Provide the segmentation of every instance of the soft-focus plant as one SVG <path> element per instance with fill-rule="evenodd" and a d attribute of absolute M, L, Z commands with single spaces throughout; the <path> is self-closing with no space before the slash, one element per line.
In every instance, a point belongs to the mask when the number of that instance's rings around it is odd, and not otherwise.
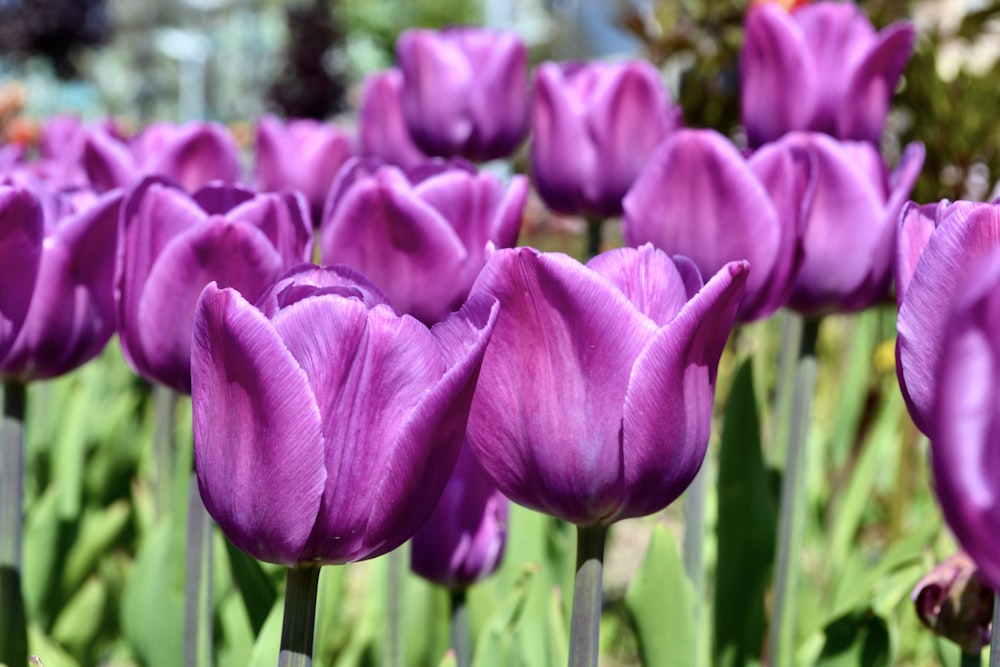
<path fill-rule="evenodd" d="M 544 63 L 536 69 L 532 113 L 531 167 L 535 187 L 548 207 L 558 212 L 609 218 L 622 214 L 622 200 L 656 145 L 681 124 L 680 109 L 672 104 L 656 70 L 646 61 Z"/>
<path fill-rule="evenodd" d="M 180 125 L 157 121 L 129 140 L 124 141 L 100 127 L 89 127 L 82 154 L 83 166 L 93 187 L 100 191 L 131 186 L 144 176 L 157 175 L 174 179 L 190 192 L 212 181 L 235 182 L 242 180 L 238 146 L 230 131 L 218 123 L 192 122 Z"/>
<path fill-rule="evenodd" d="M 304 194 L 309 204 L 313 222 L 318 226 L 328 192 L 340 168 L 354 153 L 353 140 L 343 130 L 332 124 L 308 119 L 294 119 L 284 122 L 273 116 L 265 116 L 258 121 L 254 159 L 254 184 L 260 192 L 274 192 L 296 190 Z"/>
<path fill-rule="evenodd" d="M 402 75 L 399 69 L 391 68 L 368 76 L 363 83 L 362 98 L 359 113 L 359 150 L 362 155 L 375 157 L 409 170 L 426 161 L 429 157 L 413 142 L 403 114 L 401 97 L 402 89 Z"/>
<path fill-rule="evenodd" d="M 6 355 L 20 332 L 31 303 L 34 287 L 38 277 L 44 233 L 44 222 L 42 206 L 30 191 L 22 187 L 0 185 L 0 273 L 0 280 L 4 287 L 0 292 L 0 356 Z"/>
<path fill-rule="evenodd" d="M 526 178 L 514 175 L 506 187 L 496 175 L 476 171 L 468 162 L 430 163 L 408 175 L 398 168 L 371 160 L 353 160 L 343 169 L 330 193 L 318 236 L 322 263 L 351 265 L 371 278 L 390 298 L 396 308 L 429 324 L 442 320 L 465 300 L 472 284 L 486 260 L 488 247 L 510 247 L 516 242 L 527 192 Z"/>
<path fill-rule="evenodd" d="M 239 289 L 246 298 L 256 298 L 287 269 L 312 258 L 312 236 L 307 205 L 301 194 L 256 194 L 238 186 L 208 186 L 191 195 L 162 179 L 149 176 L 131 189 L 122 208 L 122 236 L 116 272 L 118 331 L 126 359 L 138 374 L 166 385 L 181 393 L 190 393 L 190 344 L 195 305 L 204 286 L 210 282 Z"/>
<path fill-rule="evenodd" d="M 397 42 L 397 61 L 403 76 L 402 107 L 411 136 L 418 147 L 429 155 L 448 157 L 460 156 L 477 162 L 505 157 L 514 151 L 524 136 L 528 116 L 527 51 L 520 37 L 513 33 L 492 31 L 473 27 L 457 27 L 444 30 L 411 29 L 403 32 Z"/>

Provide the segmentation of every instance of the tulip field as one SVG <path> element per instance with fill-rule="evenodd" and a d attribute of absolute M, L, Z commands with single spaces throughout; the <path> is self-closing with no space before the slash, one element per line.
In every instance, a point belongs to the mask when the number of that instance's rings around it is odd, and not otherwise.
<path fill-rule="evenodd" d="M 560 58 L 516 30 L 475 25 L 402 27 L 392 34 L 392 65 L 357 78 L 348 112 L 331 119 L 271 113 L 228 124 L 208 117 L 182 122 L 8 112 L 0 89 L 0 666 L 570 667 L 931 667 L 1000 666 L 1000 456 L 1000 185 L 1000 133 L 978 116 L 995 92 L 995 73 L 945 47 L 993 31 L 1000 8 L 988 4 L 951 24 L 933 3 L 725 1 L 709 16 L 699 4 L 656 2 L 614 18 L 636 45 L 628 57 Z"/>

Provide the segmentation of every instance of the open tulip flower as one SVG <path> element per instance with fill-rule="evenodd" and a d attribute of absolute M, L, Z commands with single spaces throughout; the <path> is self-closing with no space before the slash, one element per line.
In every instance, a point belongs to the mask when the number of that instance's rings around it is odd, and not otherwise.
<path fill-rule="evenodd" d="M 234 545 L 259 559 L 288 566 L 350 562 L 385 554 L 411 537 L 434 508 L 458 457 L 480 365 L 499 310 L 495 299 L 484 294 L 473 295 L 462 309 L 431 329 L 411 317 L 397 315 L 374 285 L 352 270 L 304 267 L 294 270 L 268 289 L 255 306 L 236 290 L 208 284 L 197 306 L 192 347 L 192 391 L 196 472 L 205 506 Z"/>
<path fill-rule="evenodd" d="M 273 191 L 296 190 L 304 194 L 309 203 L 313 221 L 318 225 L 327 194 L 340 168 L 354 153 L 352 139 L 335 125 L 310 119 L 294 119 L 284 123 L 274 116 L 265 116 L 258 121 L 254 173 L 254 182 L 259 191 Z"/>
<path fill-rule="evenodd" d="M 649 156 L 664 137 L 681 124 L 681 110 L 671 103 L 657 71 L 645 60 L 610 63 L 543 63 L 536 72 L 532 116 L 531 160 L 533 177 L 540 196 L 551 209 L 563 213 L 608 217 L 622 214 L 622 200 Z"/>
<path fill-rule="evenodd" d="M 809 2 L 789 13 L 776 2 L 754 3 L 747 13 L 744 44 L 740 56 L 742 118 L 750 145 L 756 147 L 794 130 L 822 131 L 838 138 L 879 142 L 886 119 L 892 95 L 909 58 L 915 37 L 915 28 L 910 22 L 898 22 L 877 33 L 866 16 L 853 2 Z"/>
<path fill-rule="evenodd" d="M 675 260 L 648 244 L 639 249 L 625 248 L 604 252 L 585 266 L 565 255 L 524 248 L 497 251 L 472 288 L 498 297 L 501 308 L 471 411 L 468 436 L 477 457 L 502 492 L 513 501 L 582 526 L 607 525 L 621 519 L 654 513 L 671 503 L 687 487 L 702 464 L 708 442 L 717 365 L 744 288 L 749 264 L 737 261 L 726 265 L 703 286 L 697 267 L 681 257 Z"/>
<path fill-rule="evenodd" d="M 21 331 L 6 356 L 0 357 L 0 376 L 24 382 L 55 377 L 71 371 L 100 353 L 115 331 L 115 315 L 113 287 L 118 231 L 118 220 L 123 191 L 119 189 L 98 197 L 88 192 L 71 193 L 37 192 L 40 199 L 51 199 L 45 210 L 45 238 L 43 242 L 37 281 L 30 292 L 30 304 Z M 15 265 L 21 266 L 22 258 L 18 256 Z"/>
<path fill-rule="evenodd" d="M 35 196 L 27 189 L 17 186 L 0 185 L 0 283 L 3 287 L 0 291 L 0 359 L 8 353 L 23 325 L 31 304 L 32 296 L 39 272 L 44 234 L 44 225 L 42 207 Z"/>
<path fill-rule="evenodd" d="M 369 160 L 355 160 L 346 165 L 331 190 L 319 236 L 320 253 L 324 264 L 342 264 L 354 267 L 370 277 L 390 297 L 395 307 L 429 324 L 440 321 L 464 301 L 475 278 L 486 261 L 488 246 L 509 247 L 516 242 L 527 192 L 527 182 L 522 176 L 514 176 L 506 187 L 495 175 L 477 171 L 465 161 L 429 163 L 408 175 L 399 168 Z"/>
<path fill-rule="evenodd" d="M 937 385 L 945 334 L 951 317 L 951 306 L 965 290 L 971 268 L 984 255 L 1000 245 L 1000 204 L 943 201 L 936 204 L 921 206 L 909 203 L 900 219 L 896 263 L 896 289 L 899 312 L 897 322 L 897 373 L 901 389 L 914 422 L 921 431 L 933 439 L 937 430 L 933 415 L 934 403 L 940 391 Z"/>
<path fill-rule="evenodd" d="M 368 75 L 363 84 L 361 107 L 359 114 L 359 150 L 362 155 L 375 157 L 400 167 L 405 170 L 409 170 L 430 159 L 414 142 L 406 123 L 402 108 L 402 74 L 397 67 Z"/>
<path fill-rule="evenodd" d="M 159 178 L 148 177 L 134 187 L 123 204 L 121 240 L 116 272 L 118 329 L 125 358 L 139 375 L 165 384 L 182 393 L 190 393 L 190 344 L 194 309 L 203 287 L 210 282 L 238 289 L 247 299 L 255 299 L 286 270 L 312 258 L 312 234 L 307 205 L 301 194 L 259 194 L 234 186 L 208 186 L 191 196 L 182 189 Z"/>
<path fill-rule="evenodd" d="M 149 175 L 161 175 L 175 180 L 190 192 L 213 181 L 232 183 L 241 180 L 239 149 L 231 133 L 218 123 L 192 122 L 180 125 L 158 122 L 149 126 L 127 143 L 99 127 L 90 128 L 83 149 L 83 164 L 92 185 L 100 191 L 131 186 L 142 177 Z"/>
<path fill-rule="evenodd" d="M 397 60 L 403 75 L 402 104 L 410 134 L 421 150 L 430 155 L 446 157 L 460 156 L 475 161 L 484 161 L 507 156 L 517 147 L 525 133 L 528 104 L 526 47 L 516 34 L 469 27 L 457 27 L 444 30 L 408 29 L 400 35 L 396 45 Z"/>
<path fill-rule="evenodd" d="M 996 453 L 1000 443 L 1000 403 L 1000 250 L 995 245 L 963 273 L 962 286 L 947 314 L 948 321 L 940 341 L 941 351 L 936 369 L 937 381 L 933 407 L 933 428 L 931 440 L 931 459 L 935 488 L 945 519 L 958 541 L 979 567 L 981 574 L 992 590 L 1000 590 L 1000 467 Z M 916 289 L 915 282 L 923 267 L 918 267 L 911 289 Z"/>
<path fill-rule="evenodd" d="M 751 269 L 737 317 L 741 322 L 766 317 L 787 303 L 799 261 L 798 246 L 801 201 L 805 195 L 810 173 L 808 161 L 802 154 L 765 147 L 746 160 L 730 141 L 716 131 L 681 129 L 669 136 L 650 158 L 624 201 L 622 232 L 626 242 L 634 248 L 648 242 L 669 253 L 681 255 L 693 261 L 703 275 L 713 275 L 729 262 L 748 259 Z"/>

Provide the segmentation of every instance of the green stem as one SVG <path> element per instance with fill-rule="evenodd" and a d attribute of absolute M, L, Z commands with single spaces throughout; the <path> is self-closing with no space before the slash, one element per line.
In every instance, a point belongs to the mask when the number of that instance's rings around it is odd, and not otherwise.
<path fill-rule="evenodd" d="M 603 236 L 603 228 L 604 218 L 598 217 L 587 217 L 587 237 L 586 260 L 591 259 L 601 252 Z"/>
<path fill-rule="evenodd" d="M 212 665 L 213 641 L 212 622 L 212 523 L 200 495 L 196 476 L 192 473 L 189 488 L 187 514 L 187 538 L 185 550 L 184 621 L 184 664 L 196 667 Z"/>
<path fill-rule="evenodd" d="M 684 527 L 683 558 L 685 572 L 693 585 L 695 602 L 698 607 L 695 611 L 696 615 L 700 615 L 700 603 L 702 599 L 704 586 L 704 568 L 703 559 L 706 499 L 707 491 L 708 462 L 707 457 L 696 476 L 684 494 Z M 700 628 L 700 620 L 695 625 Z"/>
<path fill-rule="evenodd" d="M 153 388 L 154 430 L 154 468 L 153 473 L 154 507 L 157 520 L 169 514 L 173 505 L 173 484 L 177 462 L 175 435 L 176 412 L 179 399 L 178 393 L 170 388 L 156 383 Z"/>
<path fill-rule="evenodd" d="M 991 630 L 990 659 L 989 663 L 990 667 L 1000 667 L 1000 593 L 994 593 L 994 606 L 992 618 Z"/>
<path fill-rule="evenodd" d="M 806 320 L 803 324 L 802 335 L 795 372 L 795 383 L 787 451 L 783 475 L 779 515 L 777 564 L 773 605 L 769 635 L 770 639 L 769 651 L 774 667 L 785 667 L 793 664 L 796 623 L 796 607 L 799 566 L 797 558 L 801 551 L 803 527 L 805 519 L 807 499 L 805 480 L 807 465 L 807 444 L 817 372 L 816 342 L 820 320 Z"/>
<path fill-rule="evenodd" d="M 25 384 L 15 381 L 5 381 L 3 388 L 3 417 L 0 426 L 0 662 L 9 665 L 26 665 L 28 658 L 27 635 L 24 603 L 22 591 L 23 482 L 24 472 L 24 425 L 26 406 Z"/>
<path fill-rule="evenodd" d="M 405 578 L 408 567 L 408 555 L 406 551 L 406 544 L 388 553 L 387 609 L 386 628 L 388 634 L 387 641 L 387 650 L 385 662 L 388 667 L 403 667 L 403 601 Z"/>
<path fill-rule="evenodd" d="M 471 634 L 467 603 L 467 590 L 463 589 L 451 589 L 450 594 L 450 622 L 451 644 L 455 654 L 457 667 L 468 667 L 471 663 L 471 647 L 470 642 Z"/>
<path fill-rule="evenodd" d="M 577 562 L 571 624 L 569 662 L 570 667 L 594 667 L 598 666 L 599 650 L 599 636 L 602 599 L 603 562 L 607 530 L 607 526 L 597 525 L 593 526 L 577 526 Z"/>
<path fill-rule="evenodd" d="M 313 650 L 318 586 L 321 565 L 300 565 L 288 569 L 283 622 L 278 667 L 311 667 Z"/>
<path fill-rule="evenodd" d="M 959 663 L 960 667 L 981 667 L 982 663 L 981 654 L 978 653 L 974 654 L 962 651 Z"/>

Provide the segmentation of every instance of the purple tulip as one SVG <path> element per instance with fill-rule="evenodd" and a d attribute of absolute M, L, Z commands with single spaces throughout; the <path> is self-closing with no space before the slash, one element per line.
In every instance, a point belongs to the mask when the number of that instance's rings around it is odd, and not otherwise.
<path fill-rule="evenodd" d="M 881 156 L 871 144 L 860 142 L 839 142 L 825 135 L 813 133 L 791 133 L 775 144 L 777 149 L 793 151 L 807 151 L 814 171 L 802 209 L 803 215 L 801 244 L 802 262 L 797 274 L 789 302 L 790 307 L 808 316 L 813 316 L 831 312 L 850 312 L 863 309 L 883 300 L 889 292 L 896 235 L 896 223 L 922 167 L 924 156 L 924 145 L 916 143 L 907 146 L 896 169 L 890 174 Z"/>
<path fill-rule="evenodd" d="M 740 56 L 742 118 L 750 145 L 755 147 L 774 140 L 793 130 L 812 130 L 826 133 L 838 138 L 879 142 L 886 119 L 892 95 L 909 58 L 915 37 L 915 29 L 910 22 L 897 22 L 877 33 L 864 13 L 852 2 L 823 2 L 809 3 L 789 13 L 773 2 L 754 4 L 747 13 L 744 44 Z"/>
<path fill-rule="evenodd" d="M 798 251 L 799 213 L 808 183 L 809 166 L 801 154 L 764 147 L 747 161 L 730 141 L 715 131 L 681 129 L 670 136 L 652 155 L 624 201 L 622 232 L 627 244 L 636 247 L 649 242 L 668 253 L 682 255 L 693 261 L 703 275 L 713 275 L 731 261 L 747 259 L 751 268 L 736 319 L 747 321 L 766 317 L 787 303 L 800 259 Z"/>
<path fill-rule="evenodd" d="M 562 213 L 610 217 L 622 214 L 622 199 L 659 142 L 681 124 L 681 110 L 672 104 L 656 70 L 645 60 L 613 63 L 543 63 L 536 72 L 534 100 L 532 106 L 532 134 L 531 153 L 532 171 L 539 194 L 550 208 Z"/>
<path fill-rule="evenodd" d="M 461 304 L 486 260 L 487 246 L 511 247 L 517 240 L 528 184 L 522 176 L 514 176 L 506 188 L 493 174 L 477 173 L 469 164 L 431 164 L 412 178 L 396 167 L 356 159 L 345 166 L 331 191 L 318 238 L 324 264 L 344 264 L 362 271 L 384 290 L 397 308 L 429 324 L 441 320 Z"/>
<path fill-rule="evenodd" d="M 91 183 L 97 189 L 103 191 L 119 187 L 129 187 L 145 175 L 161 175 L 175 180 L 190 192 L 213 181 L 236 182 L 241 180 L 239 149 L 231 133 L 218 123 L 194 122 L 178 125 L 160 122 L 152 124 L 128 143 L 99 128 L 93 128 L 88 132 L 83 151 L 83 163 Z"/>
<path fill-rule="evenodd" d="M 933 632 L 958 644 L 967 654 L 978 655 L 990 642 L 990 625 L 994 603 L 994 594 L 983 580 L 979 569 L 965 551 L 959 551 L 940 563 L 917 583 L 911 594 L 917 616 L 924 625 Z"/>
<path fill-rule="evenodd" d="M 392 550 L 412 536 L 434 508 L 457 459 L 482 358 L 497 317 L 497 302 L 484 294 L 473 295 L 461 310 L 430 330 L 413 318 L 397 315 L 373 286 L 353 271 L 301 267 L 272 286 L 254 307 L 237 290 L 207 286 L 197 306 L 192 349 L 192 392 L 196 472 L 206 508 L 233 544 L 260 560 L 292 566 L 298 563 L 343 563 L 377 556 Z"/>
<path fill-rule="evenodd" d="M 42 208 L 36 198 L 27 190 L 20 187 L 0 185 L 0 283 L 3 287 L 0 291 L 0 359 L 8 353 L 22 327 L 32 300 L 32 295 L 38 276 L 44 233 Z"/>
<path fill-rule="evenodd" d="M 994 247 L 964 272 L 962 287 L 948 313 L 948 323 L 943 336 L 933 413 L 931 460 L 936 492 L 946 521 L 960 544 L 978 565 L 987 584 L 994 590 L 1000 589 L 1000 459 L 996 455 L 1000 440 L 1000 411 L 997 400 L 1000 395 L 1000 249 Z M 906 299 L 910 298 L 923 267 L 923 258 Z"/>
<path fill-rule="evenodd" d="M 462 448 L 451 478 L 437 505 L 425 524 L 414 536 L 411 543 L 411 569 L 420 576 L 440 585 L 454 589 L 463 589 L 487 577 L 494 572 L 500 563 L 504 550 L 509 511 L 509 501 L 496 488 L 495 484 L 476 459 L 468 445 Z"/>
<path fill-rule="evenodd" d="M 748 267 L 746 262 L 729 263 L 704 285 L 695 266 L 683 258 L 672 259 L 648 244 L 639 249 L 625 248 L 602 253 L 585 266 L 564 255 L 525 248 L 498 251 L 484 268 L 472 291 L 496 295 L 502 307 L 486 357 L 469 420 L 468 439 L 482 465 L 503 493 L 513 501 L 582 526 L 612 522 L 656 512 L 668 505 L 690 484 L 703 461 L 709 437 L 716 369 L 744 288 Z"/>
<path fill-rule="evenodd" d="M 246 298 L 256 300 L 271 283 L 290 267 L 309 260 L 312 255 L 312 236 L 306 201 L 300 194 L 254 194 L 236 187 L 209 186 L 193 196 L 159 178 L 151 177 L 134 186 L 123 205 L 121 240 L 116 272 L 118 329 L 125 358 L 137 373 L 187 394 L 190 390 L 190 356 L 191 330 L 196 302 L 204 286 L 210 282 L 239 290 Z"/>
<path fill-rule="evenodd" d="M 939 393 L 937 383 L 944 338 L 951 315 L 950 307 L 966 288 L 970 269 L 983 255 L 1000 245 L 1000 204 L 943 201 L 937 204 L 922 206 L 909 203 L 900 218 L 896 263 L 896 287 L 899 312 L 897 322 L 897 373 L 901 389 L 913 421 L 922 432 L 934 439 L 936 430 L 933 414 L 934 403 Z"/>
<path fill-rule="evenodd" d="M 115 331 L 113 284 L 118 228 L 118 218 L 123 192 L 117 189 L 98 198 L 89 193 L 38 193 L 56 200 L 50 207 L 41 255 L 37 281 L 30 295 L 31 301 L 21 330 L 12 347 L 0 362 L 0 375 L 23 382 L 56 377 L 75 369 L 99 354 Z"/>
<path fill-rule="evenodd" d="M 354 153 L 352 141 L 345 132 L 331 124 L 309 119 L 289 120 L 286 124 L 271 115 L 260 119 L 257 126 L 257 137 L 254 170 L 254 181 L 259 191 L 273 191 L 296 190 L 304 194 L 309 203 L 313 221 L 318 224 L 328 192 L 340 168 Z"/>
<path fill-rule="evenodd" d="M 397 69 L 393 68 L 367 76 L 363 86 L 359 123 L 360 152 L 364 155 L 376 157 L 405 170 L 409 170 L 426 161 L 429 157 L 417 147 L 410 134 L 403 114 L 401 98 L 402 92 L 402 73 Z"/>
<path fill-rule="evenodd" d="M 402 105 L 410 133 L 417 145 L 427 154 L 446 157 L 461 156 L 478 162 L 508 156 L 517 146 L 525 133 L 527 113 L 527 53 L 524 44 L 515 34 L 468 27 L 443 30 L 409 29 L 400 34 L 396 47 L 397 59 L 403 75 Z"/>

